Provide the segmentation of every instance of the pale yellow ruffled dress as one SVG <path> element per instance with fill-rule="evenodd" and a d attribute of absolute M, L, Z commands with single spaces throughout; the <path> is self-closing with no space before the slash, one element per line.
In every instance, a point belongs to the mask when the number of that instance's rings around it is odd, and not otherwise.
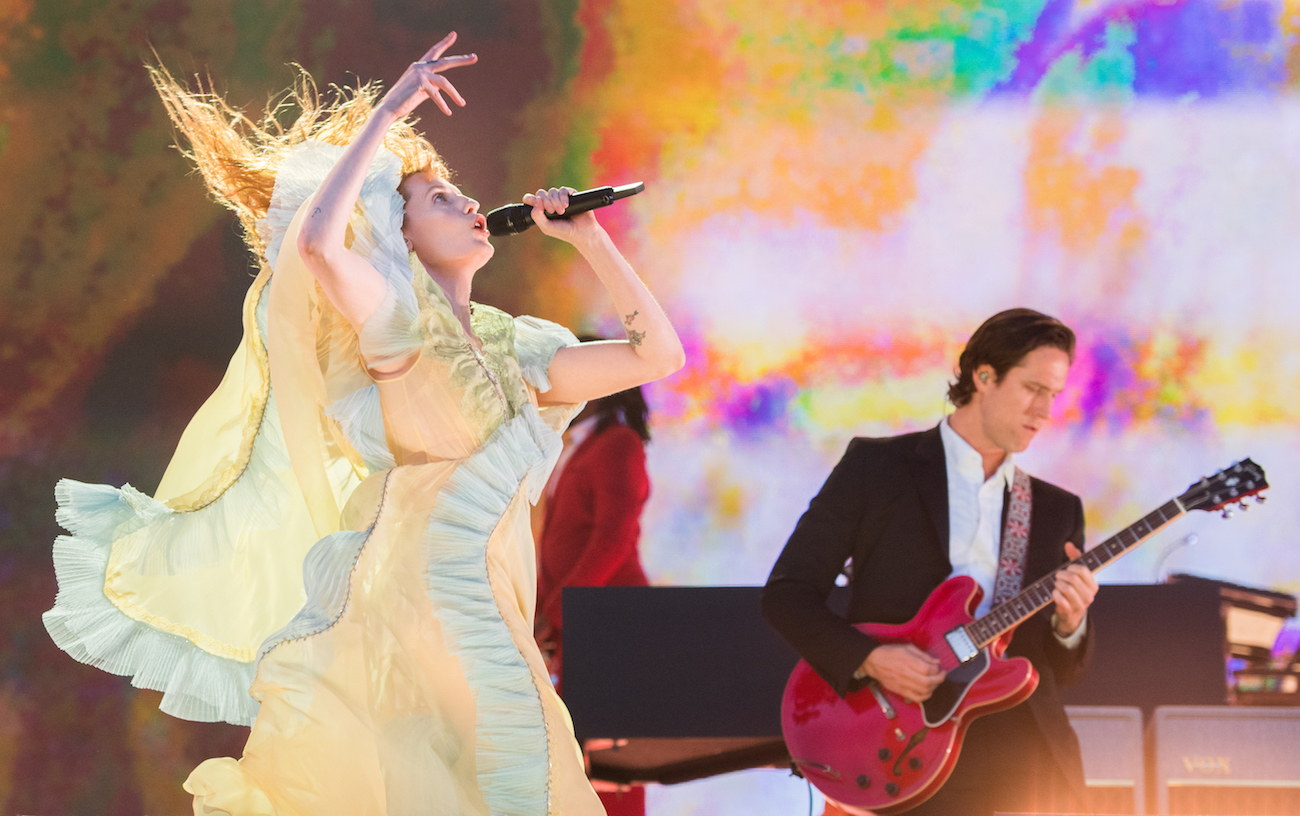
<path fill-rule="evenodd" d="M 308 143 L 282 169 L 264 229 L 268 266 L 249 292 L 245 341 L 222 385 L 189 428 L 157 496 L 64 480 L 58 488 L 60 522 L 72 532 L 55 543 L 61 595 L 45 621 L 57 643 L 76 657 L 164 692 L 164 709 L 181 717 L 253 724 L 244 757 L 207 760 L 186 780 L 198 813 L 242 816 L 601 815 L 567 717 L 532 638 L 536 577 L 528 513 L 560 451 L 560 433 L 579 406 L 538 408 L 551 356 L 575 338 L 556 325 L 476 305 L 472 324 L 484 347 L 472 345 L 436 285 L 403 251 L 395 158 L 381 152 L 367 180 L 352 230 L 353 249 L 370 258 L 388 280 L 388 296 L 358 337 L 322 297 L 296 254 L 294 214 L 338 156 L 339 149 Z M 419 358 L 402 376 L 374 383 L 362 364 L 411 355 Z"/>

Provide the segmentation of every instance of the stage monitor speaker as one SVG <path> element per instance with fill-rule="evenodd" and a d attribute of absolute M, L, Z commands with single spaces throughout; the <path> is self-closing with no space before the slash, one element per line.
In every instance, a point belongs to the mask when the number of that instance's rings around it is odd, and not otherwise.
<path fill-rule="evenodd" d="M 1066 713 L 1078 737 L 1082 753 L 1086 786 L 1086 810 L 1092 813 L 1121 814 L 1145 814 L 1145 768 L 1142 711 L 1136 707 L 1066 706 Z"/>
<path fill-rule="evenodd" d="M 1157 706 L 1222 705 L 1226 700 L 1224 653 L 1225 628 L 1218 589 L 1207 582 L 1163 585 L 1103 585 L 1089 611 L 1090 627 L 1095 625 L 1096 639 L 1094 651 L 1086 674 L 1078 684 L 1060 689 L 1060 697 L 1065 705 L 1138 706 L 1149 719 Z"/>
<path fill-rule="evenodd" d="M 1152 723 L 1154 733 L 1156 792 L 1159 814 L 1228 814 L 1235 816 L 1287 816 L 1300 813 L 1300 709 L 1224 706 L 1156 707 Z"/>
<path fill-rule="evenodd" d="M 799 658 L 760 617 L 760 587 L 570 587 L 563 590 L 565 628 L 563 693 L 593 778 L 621 784 L 650 781 L 671 784 L 752 767 L 787 766 L 789 759 L 782 737 L 780 715 L 783 686 Z"/>

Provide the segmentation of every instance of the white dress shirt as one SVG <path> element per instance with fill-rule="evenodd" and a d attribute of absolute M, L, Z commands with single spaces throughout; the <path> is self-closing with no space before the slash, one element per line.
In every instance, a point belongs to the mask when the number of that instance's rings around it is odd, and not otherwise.
<path fill-rule="evenodd" d="M 946 417 L 940 425 L 940 433 L 944 450 L 947 475 L 949 532 L 949 556 L 954 576 L 967 575 L 975 579 L 984 592 L 975 617 L 982 616 L 990 610 L 999 562 L 1004 496 L 1011 486 L 1014 476 L 1014 454 L 1008 453 L 1004 461 L 990 478 L 985 479 L 982 455 L 950 427 Z M 1087 624 L 1086 617 L 1079 628 L 1068 638 L 1055 637 L 1068 648 L 1075 648 L 1082 639 Z"/>
<path fill-rule="evenodd" d="M 1014 473 L 1014 455 L 1009 453 L 992 477 L 985 479 L 982 455 L 952 429 L 946 418 L 940 425 L 947 474 L 949 534 L 949 554 L 954 576 L 966 575 L 975 579 L 985 593 L 976 613 L 977 617 L 986 614 L 990 608 L 999 561 L 1004 493 L 1011 485 Z"/>

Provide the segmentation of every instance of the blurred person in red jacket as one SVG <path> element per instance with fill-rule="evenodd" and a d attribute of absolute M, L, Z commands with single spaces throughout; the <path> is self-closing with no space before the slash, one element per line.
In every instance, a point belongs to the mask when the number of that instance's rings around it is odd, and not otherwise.
<path fill-rule="evenodd" d="M 639 386 L 589 403 L 567 432 L 565 448 L 546 488 L 538 546 L 538 571 L 537 634 L 549 661 L 558 689 L 562 672 L 562 588 L 569 586 L 648 586 L 639 556 L 640 514 L 651 490 L 645 464 L 645 445 L 649 440 L 648 409 Z"/>
<path fill-rule="evenodd" d="M 646 469 L 645 444 L 649 441 L 648 408 L 639 386 L 589 403 L 567 431 L 565 448 L 546 488 L 540 509 L 541 527 L 538 536 L 538 595 L 536 634 L 557 689 L 562 694 L 563 627 L 561 592 L 565 586 L 648 586 L 639 556 L 640 514 L 651 490 Z M 644 787 L 603 790 L 598 782 L 596 788 L 610 816 L 644 816 Z"/>

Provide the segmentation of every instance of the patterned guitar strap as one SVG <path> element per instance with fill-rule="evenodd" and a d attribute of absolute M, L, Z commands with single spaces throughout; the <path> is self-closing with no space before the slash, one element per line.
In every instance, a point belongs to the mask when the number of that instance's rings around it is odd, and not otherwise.
<path fill-rule="evenodd" d="M 1022 588 L 1027 559 L 1030 526 L 1032 511 L 1032 494 L 1030 478 L 1026 473 L 1017 467 L 1013 474 L 1005 525 L 1001 539 L 999 561 L 991 604 L 994 608 L 1016 596 Z"/>

